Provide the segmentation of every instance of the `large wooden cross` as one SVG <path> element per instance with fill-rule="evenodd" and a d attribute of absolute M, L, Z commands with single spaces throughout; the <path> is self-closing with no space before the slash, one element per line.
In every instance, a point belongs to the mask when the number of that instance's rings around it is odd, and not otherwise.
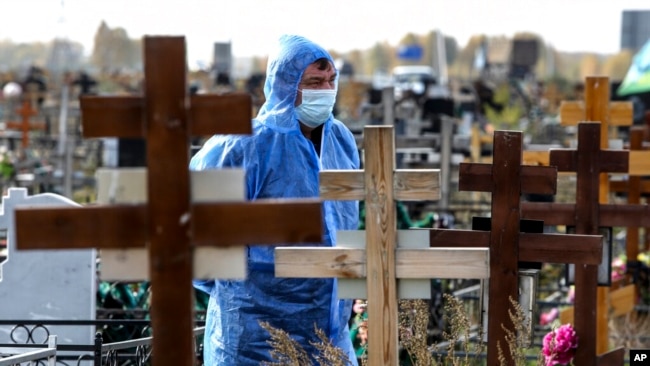
<path fill-rule="evenodd" d="M 575 263 L 596 265 L 601 262 L 602 252 L 601 237 L 587 235 L 569 236 L 554 234 L 522 233 L 520 229 L 521 218 L 520 207 L 520 198 L 522 194 L 555 194 L 557 172 L 554 167 L 522 165 L 522 154 L 523 142 L 522 133 L 513 131 L 495 131 L 493 164 L 465 163 L 461 164 L 459 174 L 459 189 L 466 191 L 492 192 L 491 231 L 454 230 L 450 229 L 431 229 L 431 246 L 465 248 L 490 248 L 490 268 L 487 333 L 488 337 L 487 365 L 499 364 L 499 346 L 508 359 L 512 359 L 507 351 L 506 333 L 504 327 L 514 332 L 508 312 L 513 310 L 509 299 L 517 301 L 519 297 L 518 272 L 520 262 Z"/>
<path fill-rule="evenodd" d="M 564 225 L 576 227 L 576 234 L 597 234 L 600 227 L 648 226 L 650 222 L 650 209 L 647 205 L 615 204 L 599 203 L 599 176 L 605 172 L 628 172 L 628 151 L 620 150 L 604 150 L 600 148 L 601 123 L 584 123 L 578 125 L 578 149 L 552 149 L 550 153 L 550 164 L 562 171 L 576 172 L 577 184 L 576 203 L 536 203 L 528 202 L 522 204 L 522 214 L 525 218 L 542 220 L 548 225 Z M 597 338 L 607 334 L 606 326 L 607 312 L 606 302 L 598 292 L 598 266 L 576 266 L 575 275 L 576 298 L 575 313 L 575 324 L 582 343 L 576 355 L 576 363 L 588 365 L 592 352 L 599 354 L 607 351 L 607 346 L 602 352 L 597 345 Z M 592 302 L 598 303 L 598 314 L 585 305 Z M 601 317 L 605 318 L 605 324 L 601 324 Z"/>
<path fill-rule="evenodd" d="M 30 122 L 30 118 L 38 114 L 36 110 L 32 108 L 31 101 L 25 100 L 17 111 L 19 116 L 21 117 L 21 122 L 12 122 L 14 121 L 7 122 L 6 127 L 8 129 L 17 129 L 21 131 L 22 135 L 21 140 L 21 144 L 22 148 L 27 148 L 29 144 L 29 135 L 32 130 L 45 130 L 45 124 L 41 122 Z"/>
<path fill-rule="evenodd" d="M 610 127 L 617 126 L 631 126 L 633 110 L 631 102 L 610 102 L 610 92 L 609 79 L 605 77 L 586 77 L 585 86 L 585 95 L 584 102 L 563 102 L 564 107 L 560 107 L 565 111 L 561 115 L 561 124 L 568 126 L 574 125 L 581 121 L 593 121 L 600 122 L 600 148 L 605 149 L 609 148 Z M 609 347 L 608 340 L 608 318 L 609 308 L 607 301 L 609 297 L 608 288 L 601 287 L 597 289 L 598 302 L 597 322 L 598 326 L 597 345 L 597 353 L 605 353 Z M 630 152 L 628 162 L 628 174 L 638 174 L 646 169 L 650 170 L 647 163 L 650 159 L 650 153 L 644 151 Z M 609 196 L 609 182 L 607 173 L 598 174 L 599 189 L 596 197 L 600 203 L 607 203 Z M 550 164 L 550 156 L 548 151 L 540 152 L 525 151 L 524 158 L 527 162 L 544 165 Z M 628 208 L 624 210 L 636 210 L 640 208 Z M 633 224 L 629 223 L 619 226 L 628 226 Z M 632 216 L 636 214 L 626 213 Z"/>
<path fill-rule="evenodd" d="M 343 279 L 365 279 L 365 288 L 356 294 L 355 298 L 366 298 L 368 302 L 368 364 L 392 366 L 398 365 L 398 294 L 404 290 L 403 296 L 430 298 L 430 294 L 414 293 L 397 286 L 397 278 L 402 282 L 412 279 L 427 279 L 425 285 L 430 290 L 430 278 L 478 278 L 483 279 L 487 277 L 487 249 L 470 248 L 451 250 L 444 248 L 430 248 L 425 230 L 397 230 L 396 201 L 437 200 L 440 194 L 439 169 L 395 170 L 395 140 L 392 126 L 367 126 L 364 130 L 364 170 L 350 171 L 324 171 L 320 174 L 321 198 L 328 200 L 365 200 L 366 214 L 366 231 L 337 232 L 337 246 L 330 248 L 276 248 L 276 263 L 275 272 L 277 277 L 335 277 Z"/>
<path fill-rule="evenodd" d="M 83 132 L 86 137 L 104 137 L 109 136 L 146 138 L 148 167 L 147 202 L 143 204 L 99 205 L 66 209 L 20 209 L 16 212 L 18 248 L 24 249 L 91 248 L 134 248 L 147 246 L 149 256 L 149 273 L 153 290 L 151 313 L 153 332 L 153 361 L 156 366 L 191 366 L 194 360 L 193 333 L 192 246 L 223 246 L 253 243 L 322 242 L 321 204 L 316 200 L 289 202 L 274 201 L 193 203 L 189 170 L 190 136 L 233 133 L 246 134 L 251 133 L 251 103 L 249 95 L 187 95 L 186 64 L 186 50 L 184 37 L 144 37 L 144 95 L 125 97 L 85 97 L 81 99 Z"/>

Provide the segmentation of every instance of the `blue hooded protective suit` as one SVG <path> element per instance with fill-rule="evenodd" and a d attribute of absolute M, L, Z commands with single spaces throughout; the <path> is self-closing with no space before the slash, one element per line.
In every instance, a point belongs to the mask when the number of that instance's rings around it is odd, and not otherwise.
<path fill-rule="evenodd" d="M 319 197 L 319 170 L 359 169 L 359 159 L 354 137 L 344 124 L 330 116 L 323 126 L 320 147 L 303 136 L 295 115 L 294 105 L 300 80 L 306 67 L 320 58 L 332 59 L 326 50 L 306 39 L 298 36 L 282 36 L 277 53 L 269 59 L 264 90 L 266 101 L 253 121 L 253 132 L 251 136 L 231 135 L 217 135 L 208 140 L 191 160 L 190 169 L 197 170 L 230 167 L 243 167 L 246 172 L 246 186 L 248 199 Z M 338 301 L 336 295 L 336 282 L 332 279 L 298 279 L 276 278 L 274 274 L 273 246 L 249 246 L 248 251 L 248 268 L 247 279 L 243 281 L 220 280 L 194 281 L 196 287 L 210 294 L 206 323 L 204 357 L 206 365 L 259 365 L 261 361 L 274 361 L 270 358 L 269 333 L 259 326 L 259 321 L 265 321 L 291 335 L 311 355 L 318 353 L 308 342 L 318 342 L 315 332 L 315 326 L 328 333 L 333 344 L 347 352 L 352 363 L 356 364 L 347 325 L 351 312 L 351 301 Z M 325 201 L 323 205 L 324 225 L 325 231 L 322 245 L 331 246 L 335 243 L 335 230 L 356 229 L 358 224 L 358 203 L 354 201 Z"/>

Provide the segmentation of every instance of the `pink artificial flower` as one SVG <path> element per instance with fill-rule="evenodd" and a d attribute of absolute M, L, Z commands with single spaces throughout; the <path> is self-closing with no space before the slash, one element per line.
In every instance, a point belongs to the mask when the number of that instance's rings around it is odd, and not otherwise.
<path fill-rule="evenodd" d="M 543 347 L 542 352 L 545 357 L 545 365 L 548 366 L 558 365 L 559 364 L 564 365 L 569 364 L 575 355 L 578 344 L 578 338 L 575 331 L 569 323 L 561 326 L 557 329 L 550 332 L 543 338 Z"/>
<path fill-rule="evenodd" d="M 547 312 L 541 314 L 540 319 L 540 325 L 545 325 L 549 324 L 558 317 L 559 313 L 559 312 L 558 308 L 553 308 Z"/>

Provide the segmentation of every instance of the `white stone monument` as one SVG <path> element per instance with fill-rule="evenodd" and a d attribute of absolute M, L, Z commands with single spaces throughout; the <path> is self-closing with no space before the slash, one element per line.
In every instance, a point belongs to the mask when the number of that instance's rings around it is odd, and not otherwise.
<path fill-rule="evenodd" d="M 53 250 L 16 250 L 15 221 L 15 207 L 70 206 L 78 206 L 78 204 L 62 196 L 50 193 L 28 196 L 26 188 L 9 188 L 7 195 L 2 197 L 2 210 L 0 214 L 0 230 L 6 233 L 7 242 L 6 259 L 0 263 L 0 320 L 96 320 L 96 293 L 97 289 L 96 262 L 96 249 L 74 250 L 69 249 Z M 94 344 L 95 326 L 46 326 L 50 335 L 57 335 L 58 344 Z M 31 324 L 12 332 L 13 326 L 4 326 L 0 327 L 0 343 L 47 343 L 47 333 L 41 328 L 35 329 Z M 29 340 L 29 333 L 32 329 L 33 340 Z"/>

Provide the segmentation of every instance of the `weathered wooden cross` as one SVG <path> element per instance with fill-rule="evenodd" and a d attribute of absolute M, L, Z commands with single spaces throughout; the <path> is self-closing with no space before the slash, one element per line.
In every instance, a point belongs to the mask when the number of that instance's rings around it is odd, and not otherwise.
<path fill-rule="evenodd" d="M 367 126 L 364 130 L 364 170 L 352 171 L 324 171 L 320 174 L 321 198 L 327 200 L 365 200 L 366 214 L 366 231 L 337 232 L 337 246 L 330 248 L 293 247 L 289 248 L 276 248 L 276 263 L 275 272 L 277 277 L 336 277 L 344 279 L 365 279 L 366 287 L 351 297 L 368 299 L 368 364 L 392 366 L 398 365 L 398 296 L 402 295 L 411 298 L 431 298 L 429 293 L 424 294 L 418 290 L 410 291 L 401 286 L 409 279 L 425 279 L 425 286 L 430 289 L 430 278 L 486 278 L 488 256 L 486 248 L 466 248 L 462 249 L 430 248 L 426 230 L 397 230 L 396 213 L 396 200 L 435 200 L 439 198 L 439 169 L 405 170 L 395 169 L 395 140 L 392 126 Z M 396 284 L 400 278 L 400 289 Z"/>
<path fill-rule="evenodd" d="M 570 236 L 555 234 L 527 233 L 520 232 L 521 215 L 520 210 L 520 199 L 522 194 L 555 194 L 557 172 L 554 167 L 522 165 L 523 138 L 521 132 L 509 131 L 495 131 L 493 164 L 465 163 L 461 164 L 459 174 L 459 190 L 492 192 L 491 231 L 439 229 L 431 229 L 430 234 L 431 245 L 436 247 L 475 248 L 490 248 L 490 268 L 487 333 L 488 337 L 487 365 L 499 364 L 499 347 L 508 359 L 512 358 L 507 351 L 506 333 L 503 326 L 514 332 L 508 310 L 512 311 L 511 299 L 517 301 L 519 297 L 518 271 L 520 262 L 574 263 L 596 265 L 601 262 L 602 252 L 601 236 L 583 235 Z"/>
<path fill-rule="evenodd" d="M 156 366 L 191 366 L 194 361 L 193 334 L 192 246 L 225 246 L 252 243 L 271 243 L 322 242 L 322 224 L 321 205 L 318 200 L 291 201 L 218 202 L 200 203 L 192 202 L 191 182 L 189 170 L 190 136 L 233 133 L 246 134 L 251 132 L 251 101 L 249 95 L 187 95 L 185 39 L 181 37 L 148 37 L 143 41 L 145 81 L 143 97 L 85 97 L 81 99 L 84 137 L 145 137 L 147 142 L 147 199 L 145 204 L 98 205 L 65 209 L 20 209 L 16 211 L 17 246 L 23 249 L 89 248 L 115 249 L 147 247 L 149 259 L 149 275 L 153 289 L 151 313 L 153 332 L 153 361 Z M 218 182 L 214 182 L 214 189 L 219 190 Z M 301 218 L 292 221 L 289 217 Z"/>
<path fill-rule="evenodd" d="M 22 148 L 27 148 L 29 144 L 29 135 L 32 130 L 45 130 L 45 124 L 42 122 L 30 122 L 30 118 L 37 115 L 39 113 L 34 109 L 33 109 L 30 101 L 26 100 L 22 103 L 21 108 L 17 109 L 18 114 L 21 118 L 21 122 L 16 122 L 10 121 L 6 123 L 6 129 L 19 129 L 22 133 L 21 140 L 21 144 Z"/>

